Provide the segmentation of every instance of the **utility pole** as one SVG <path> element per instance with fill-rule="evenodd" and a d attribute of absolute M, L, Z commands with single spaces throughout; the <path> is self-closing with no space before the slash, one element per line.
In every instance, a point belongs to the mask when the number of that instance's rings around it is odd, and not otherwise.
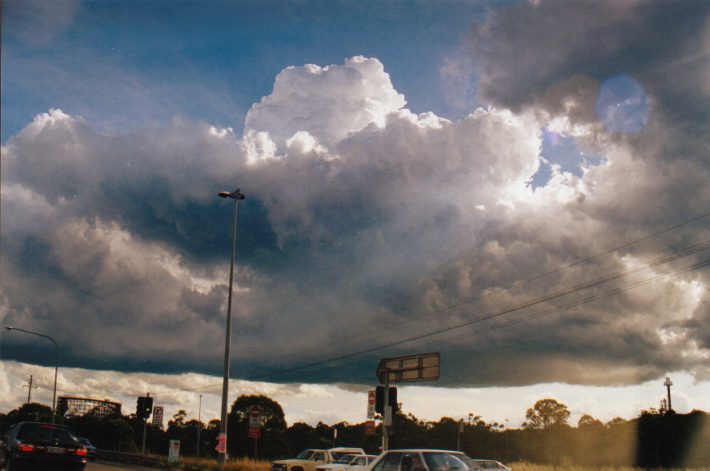
<path fill-rule="evenodd" d="M 671 399 L 671 387 L 673 384 L 669 377 L 666 377 L 664 384 L 667 388 L 667 396 L 668 410 L 669 414 L 672 410 Z"/>
<path fill-rule="evenodd" d="M 200 433 L 202 425 L 201 422 L 201 410 L 202 394 L 200 394 L 199 397 L 198 419 L 197 437 L 196 450 L 196 455 L 195 453 L 196 458 L 199 458 L 200 438 Z"/>
<path fill-rule="evenodd" d="M 460 419 L 458 426 L 457 441 L 457 446 L 456 450 L 461 452 L 461 434 L 464 430 L 464 423 L 463 419 Z"/>
<path fill-rule="evenodd" d="M 147 422 L 147 418 L 143 417 L 143 430 L 142 449 L 142 453 L 145 454 L 146 446 L 146 442 Z M 146 397 L 150 397 L 150 393 L 148 392 Z"/>
<path fill-rule="evenodd" d="M 33 388 L 38 390 L 38 386 L 33 386 L 33 377 L 31 374 L 29 381 L 29 383 L 30 384 L 23 386 L 28 388 L 28 393 L 27 404 L 29 405 L 31 402 L 31 392 Z"/>

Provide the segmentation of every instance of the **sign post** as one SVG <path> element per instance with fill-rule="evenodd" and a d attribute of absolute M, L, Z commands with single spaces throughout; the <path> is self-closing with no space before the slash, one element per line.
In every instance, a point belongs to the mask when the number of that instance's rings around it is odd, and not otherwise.
<path fill-rule="evenodd" d="M 392 406 L 389 405 L 389 387 L 390 383 L 433 381 L 438 380 L 440 375 L 440 354 L 437 352 L 433 353 L 420 354 L 382 359 L 379 363 L 376 372 L 379 382 L 384 385 L 384 412 L 382 432 L 382 452 L 388 451 L 389 442 L 389 429 L 392 424 Z"/>
<path fill-rule="evenodd" d="M 254 440 L 254 459 L 257 459 L 257 448 L 258 440 L 261 435 L 261 408 L 257 405 L 251 405 L 248 412 L 249 416 L 249 431 L 248 436 Z"/>

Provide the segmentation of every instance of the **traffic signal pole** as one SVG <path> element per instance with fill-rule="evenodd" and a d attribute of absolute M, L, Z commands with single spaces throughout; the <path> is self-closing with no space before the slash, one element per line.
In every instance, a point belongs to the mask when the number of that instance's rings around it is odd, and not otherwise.
<path fill-rule="evenodd" d="M 145 454 L 146 445 L 147 425 L 147 417 L 146 413 L 148 412 L 148 398 L 150 397 L 150 393 L 148 391 L 146 398 L 139 398 L 139 404 L 139 408 L 143 407 L 141 411 L 140 417 L 143 421 L 143 427 L 142 448 L 142 453 Z M 150 406 L 152 409 L 152 399 L 149 399 Z M 144 399 L 142 402 L 140 399 Z"/>
<path fill-rule="evenodd" d="M 387 451 L 389 447 L 389 426 L 391 425 L 392 413 L 392 408 L 389 404 L 389 369 L 387 369 L 385 373 L 384 390 L 384 412 L 382 432 L 382 451 L 383 453 Z"/>
<path fill-rule="evenodd" d="M 143 425 L 144 425 L 143 429 L 142 448 L 142 453 L 145 454 L 146 438 L 147 424 L 147 420 L 145 419 L 143 419 Z"/>

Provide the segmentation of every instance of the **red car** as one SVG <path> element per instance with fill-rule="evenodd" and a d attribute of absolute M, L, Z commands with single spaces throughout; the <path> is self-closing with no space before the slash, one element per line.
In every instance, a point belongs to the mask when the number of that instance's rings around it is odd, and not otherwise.
<path fill-rule="evenodd" d="M 87 450 L 73 433 L 69 427 L 58 425 L 35 422 L 21 422 L 12 426 L 0 441 L 0 463 L 7 467 L 7 471 L 12 471 L 23 469 L 83 470 L 87 462 Z"/>

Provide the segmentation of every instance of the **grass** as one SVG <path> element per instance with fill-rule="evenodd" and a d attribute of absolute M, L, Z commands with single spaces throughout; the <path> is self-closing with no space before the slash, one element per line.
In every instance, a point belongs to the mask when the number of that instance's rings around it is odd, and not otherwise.
<path fill-rule="evenodd" d="M 181 457 L 178 465 L 171 466 L 169 469 L 178 470 L 206 470 L 204 471 L 213 470 L 248 471 L 269 471 L 271 461 L 257 460 L 249 458 L 241 458 L 229 461 L 224 465 L 220 465 L 216 460 L 201 458 Z"/>
<path fill-rule="evenodd" d="M 643 471 L 642 468 L 605 466 L 599 467 L 586 466 L 570 464 L 554 465 L 547 465 L 524 462 L 515 462 L 511 464 L 507 464 L 515 471 Z M 677 468 L 673 471 L 681 471 L 681 469 L 697 471 L 710 471 L 709 467 L 705 467 L 701 468 Z M 671 471 L 669 468 L 665 471 Z"/>
<path fill-rule="evenodd" d="M 169 468 L 175 470 L 207 471 L 212 470 L 253 471 L 268 471 L 270 467 L 270 461 L 257 460 L 245 458 L 233 460 L 222 466 L 214 460 L 185 457 L 180 459 L 180 464 Z M 610 467 L 612 466 L 598 467 L 584 466 L 571 464 L 557 465 L 547 465 L 524 462 L 515 462 L 508 465 L 515 471 L 642 471 L 642 468 L 624 467 Z M 710 467 L 705 467 L 701 468 L 685 468 L 686 470 L 699 471 L 710 471 Z M 681 471 L 681 469 L 676 469 L 675 471 Z"/>

